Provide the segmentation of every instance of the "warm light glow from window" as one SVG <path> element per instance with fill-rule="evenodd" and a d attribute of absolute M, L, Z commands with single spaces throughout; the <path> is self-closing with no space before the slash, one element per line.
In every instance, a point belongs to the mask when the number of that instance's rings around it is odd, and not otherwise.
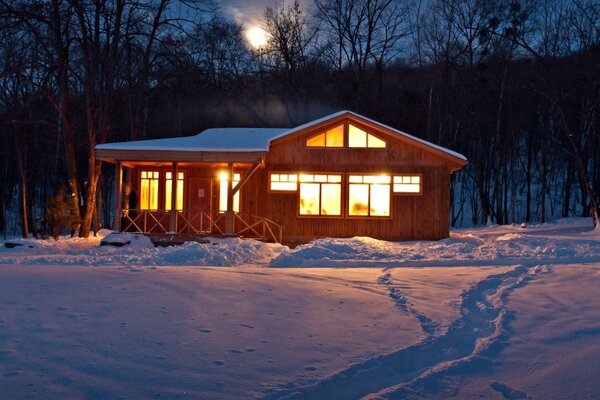
<path fill-rule="evenodd" d="M 371 134 L 351 124 L 349 126 L 349 131 L 348 146 L 355 148 L 386 148 L 386 142 Z"/>
<path fill-rule="evenodd" d="M 261 28 L 256 26 L 249 28 L 246 32 L 246 37 L 251 46 L 257 49 L 262 47 L 266 45 L 267 41 L 267 33 Z"/>
<path fill-rule="evenodd" d="M 319 215 L 320 201 L 320 185 L 312 183 L 300 183 L 300 215 Z"/>
<path fill-rule="evenodd" d="M 220 186 L 219 208 L 219 212 L 226 212 L 228 203 L 227 201 L 228 181 L 229 176 L 227 172 L 222 172 L 219 174 Z M 233 212 L 239 212 L 240 208 L 240 203 L 239 199 L 240 193 L 239 190 L 233 197 Z M 234 173 L 234 178 L 232 184 L 232 188 L 235 187 L 240 180 L 240 173 Z"/>
<path fill-rule="evenodd" d="M 350 175 L 348 178 L 348 194 L 349 203 L 348 214 L 351 216 L 379 216 L 386 217 L 390 215 L 390 191 L 391 177 L 387 175 Z"/>
<path fill-rule="evenodd" d="M 158 210 L 159 171 L 141 171 L 140 176 L 140 210 Z"/>
<path fill-rule="evenodd" d="M 329 130 L 325 132 L 312 137 L 307 140 L 306 145 L 309 147 L 344 147 L 344 125 L 339 125 L 334 128 Z"/>
<path fill-rule="evenodd" d="M 349 184 L 349 215 L 354 216 L 369 216 L 369 184 Z"/>
<path fill-rule="evenodd" d="M 172 178 L 172 172 L 166 172 L 165 177 L 165 210 L 171 210 L 172 192 L 173 185 Z M 176 202 L 177 210 L 181 211 L 183 210 L 184 188 L 184 172 L 178 172 L 177 187 L 177 197 Z"/>
<path fill-rule="evenodd" d="M 299 211 L 300 215 L 322 215 L 337 216 L 341 215 L 341 207 L 342 197 L 341 184 L 342 176 L 338 174 L 301 174 L 299 178 L 300 183 L 299 204 Z"/>
<path fill-rule="evenodd" d="M 297 191 L 297 187 L 298 175 L 296 174 L 284 174 L 272 173 L 270 176 L 270 191 Z"/>
<path fill-rule="evenodd" d="M 421 194 L 421 177 L 418 175 L 402 175 L 400 176 L 394 176 L 393 181 L 393 189 L 394 193 L 414 193 Z"/>

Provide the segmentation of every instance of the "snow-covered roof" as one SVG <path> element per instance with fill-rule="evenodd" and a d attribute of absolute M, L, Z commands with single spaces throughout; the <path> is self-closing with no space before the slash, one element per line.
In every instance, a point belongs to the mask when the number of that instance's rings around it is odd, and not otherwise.
<path fill-rule="evenodd" d="M 349 116 L 381 128 L 400 137 L 463 161 L 467 161 L 466 157 L 461 154 L 437 145 L 386 125 L 350 111 L 345 110 L 328 115 L 293 128 L 214 128 L 208 129 L 194 136 L 112 143 L 97 145 L 96 150 L 137 151 L 170 151 L 175 152 L 179 151 L 208 153 L 215 152 L 268 152 L 271 144 L 275 140 L 297 133 L 309 128 L 343 116 Z"/>
<path fill-rule="evenodd" d="M 268 151 L 270 142 L 274 136 L 275 138 L 290 129 L 288 128 L 210 128 L 194 136 L 161 139 L 145 140 L 104 144 L 96 146 L 96 149 L 103 150 L 163 150 L 174 151 L 227 152 L 259 152 Z"/>

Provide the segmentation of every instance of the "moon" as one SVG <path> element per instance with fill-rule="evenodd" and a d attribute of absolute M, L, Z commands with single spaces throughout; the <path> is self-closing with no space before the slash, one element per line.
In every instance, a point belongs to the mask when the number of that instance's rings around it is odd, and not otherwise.
<path fill-rule="evenodd" d="M 249 28 L 246 32 L 246 37 L 252 47 L 257 49 L 266 45 L 267 41 L 267 33 L 261 28 L 257 26 Z"/>

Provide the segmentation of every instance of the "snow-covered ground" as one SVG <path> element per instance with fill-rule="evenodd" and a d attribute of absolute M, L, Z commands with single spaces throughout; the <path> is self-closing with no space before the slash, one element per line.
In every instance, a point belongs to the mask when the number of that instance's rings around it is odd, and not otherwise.
<path fill-rule="evenodd" d="M 120 248 L 99 246 L 100 238 L 51 241 L 19 241 L 22 246 L 0 249 L 0 398 L 200 398 L 204 399 L 281 398 L 306 399 L 409 398 L 522 398 L 541 399 L 600 398 L 600 295 L 600 232 L 591 230 L 591 220 L 577 219 L 527 227 L 509 226 L 454 230 L 450 239 L 434 242 L 391 243 L 367 238 L 323 239 L 292 249 L 279 245 L 231 239 L 157 249 L 142 241 Z"/>

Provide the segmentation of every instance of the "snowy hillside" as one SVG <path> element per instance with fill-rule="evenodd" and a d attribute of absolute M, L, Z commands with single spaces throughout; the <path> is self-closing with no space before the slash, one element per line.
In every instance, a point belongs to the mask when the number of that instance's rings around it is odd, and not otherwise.
<path fill-rule="evenodd" d="M 0 392 L 7 398 L 57 398 L 356 399 L 360 398 L 409 399 L 595 398 L 600 392 L 598 381 L 600 348 L 600 236 L 588 220 L 569 220 L 522 229 L 516 226 L 482 228 L 453 231 L 451 239 L 435 242 L 391 243 L 366 238 L 323 239 L 296 248 L 232 239 L 157 249 L 143 242 L 119 248 L 99 246 L 100 240 L 20 241 L 21 246 L 0 249 Z"/>

